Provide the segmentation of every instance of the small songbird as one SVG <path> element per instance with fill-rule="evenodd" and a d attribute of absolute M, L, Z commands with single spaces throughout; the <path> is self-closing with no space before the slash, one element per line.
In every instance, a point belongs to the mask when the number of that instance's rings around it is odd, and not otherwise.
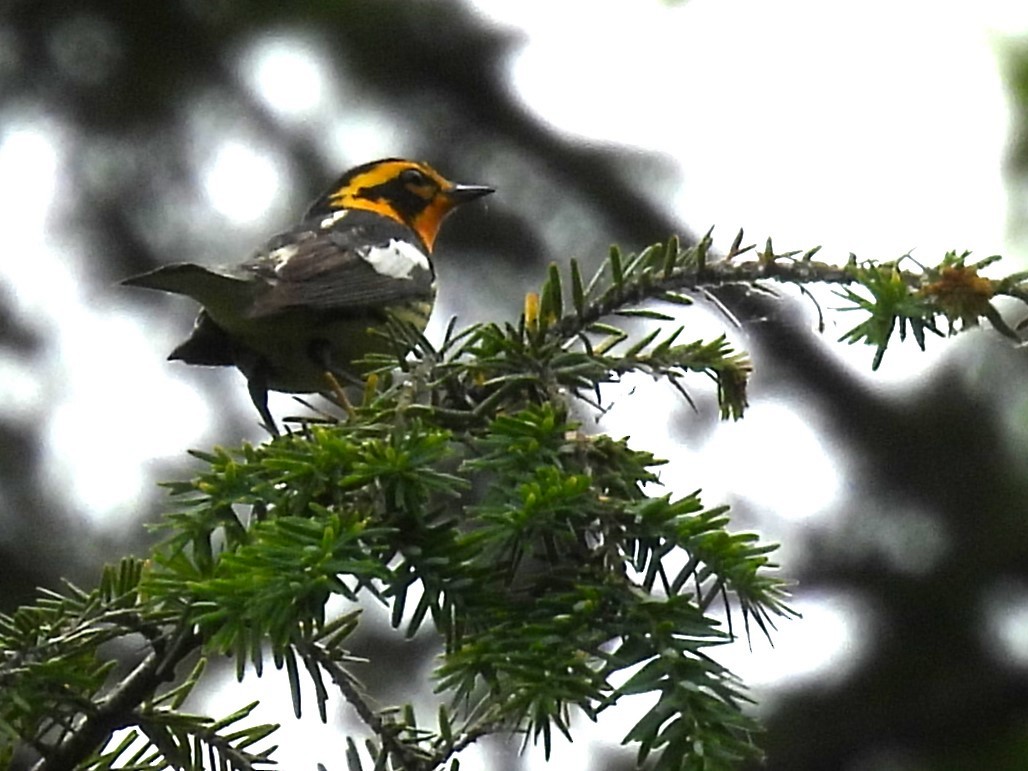
<path fill-rule="evenodd" d="M 390 316 L 425 329 L 437 290 L 431 252 L 442 221 L 454 207 L 495 191 L 488 186 L 453 184 L 425 163 L 391 158 L 363 164 L 345 173 L 308 208 L 298 225 L 272 238 L 244 263 L 207 267 L 190 263 L 173 263 L 125 280 L 121 283 L 189 296 L 202 305 L 190 337 L 173 350 L 168 358 L 198 365 L 237 367 L 247 378 L 249 393 L 268 431 L 279 435 L 267 405 L 267 391 L 307 393 L 338 390 L 339 379 L 354 383 L 360 378 L 354 362 L 369 353 L 388 350 L 387 340 L 368 331 L 385 324 Z"/>

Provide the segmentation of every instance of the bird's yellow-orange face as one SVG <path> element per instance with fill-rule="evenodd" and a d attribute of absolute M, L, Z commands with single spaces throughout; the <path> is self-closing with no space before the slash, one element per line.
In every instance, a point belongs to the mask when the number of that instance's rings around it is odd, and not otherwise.
<path fill-rule="evenodd" d="M 450 211 L 462 203 L 492 192 L 492 187 L 456 184 L 446 179 L 426 163 L 399 159 L 384 159 L 356 167 L 340 178 L 327 195 L 312 207 L 311 214 L 325 213 L 346 209 L 358 209 L 375 212 L 406 225 L 416 232 L 430 252 L 443 220 Z"/>

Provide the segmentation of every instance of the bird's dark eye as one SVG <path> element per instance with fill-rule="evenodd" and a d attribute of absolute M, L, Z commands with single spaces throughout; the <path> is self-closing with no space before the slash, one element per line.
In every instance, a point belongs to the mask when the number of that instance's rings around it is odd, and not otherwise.
<path fill-rule="evenodd" d="M 406 169 L 400 175 L 400 179 L 403 184 L 415 186 L 424 186 L 430 184 L 428 177 L 423 173 L 416 169 Z"/>

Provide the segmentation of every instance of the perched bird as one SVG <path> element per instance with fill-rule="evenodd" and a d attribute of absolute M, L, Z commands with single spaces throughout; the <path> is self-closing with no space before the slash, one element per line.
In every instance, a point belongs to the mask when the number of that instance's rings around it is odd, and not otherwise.
<path fill-rule="evenodd" d="M 190 337 L 172 351 L 168 358 L 192 364 L 236 366 L 246 377 L 250 395 L 266 427 L 274 435 L 279 434 L 267 405 L 267 391 L 305 393 L 338 390 L 338 378 L 355 382 L 354 361 L 373 351 L 385 349 L 385 341 L 367 330 L 384 324 L 390 316 L 425 328 L 435 298 L 435 273 L 430 254 L 443 219 L 454 207 L 495 191 L 487 186 L 453 184 L 425 163 L 392 158 L 365 163 L 345 173 L 308 208 L 298 225 L 272 238 L 242 264 L 209 267 L 177 262 L 125 280 L 121 283 L 189 296 L 202 305 Z"/>

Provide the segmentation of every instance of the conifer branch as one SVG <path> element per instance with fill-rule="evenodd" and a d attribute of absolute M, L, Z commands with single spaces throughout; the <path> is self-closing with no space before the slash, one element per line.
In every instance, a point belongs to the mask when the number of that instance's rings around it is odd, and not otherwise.
<path fill-rule="evenodd" d="M 592 718 L 634 693 L 654 693 L 657 703 L 625 737 L 661 771 L 696 767 L 694 749 L 702 745 L 704 767 L 721 768 L 760 755 L 743 685 L 706 653 L 732 637 L 732 613 L 770 637 L 777 619 L 791 618 L 787 583 L 775 573 L 772 545 L 731 529 L 726 507 L 706 507 L 698 492 L 678 497 L 654 491 L 660 459 L 604 435 L 590 436 L 572 417 L 571 398 L 602 409 L 602 386 L 634 372 L 665 379 L 689 402 L 696 372 L 714 381 L 723 418 L 742 417 L 751 363 L 724 338 L 695 340 L 672 310 L 735 283 L 766 292 L 768 285 L 837 284 L 839 298 L 862 317 L 842 339 L 876 346 L 876 366 L 893 336 L 954 333 L 987 321 L 1001 334 L 1019 342 L 1022 325 L 1007 322 L 993 301 L 1000 296 L 1028 304 L 1026 273 L 993 280 L 982 274 L 996 259 L 971 262 L 968 254 L 948 253 L 936 266 L 918 266 L 909 258 L 832 265 L 815 260 L 817 250 L 776 254 L 769 240 L 761 252 L 743 246 L 741 233 L 724 257 L 713 258 L 709 236 L 685 250 L 673 239 L 630 256 L 614 249 L 588 282 L 577 262 L 551 269 L 517 321 L 448 329 L 438 347 L 402 323 L 389 330 L 396 354 L 370 360 L 377 368 L 345 422 L 314 418 L 290 423 L 294 431 L 265 444 L 193 453 L 206 467 L 195 479 L 167 484 L 174 503 L 164 522 L 166 538 L 145 561 L 128 559 L 105 570 L 94 592 L 70 586 L 0 619 L 0 766 L 10 760 L 18 743 L 35 748 L 41 757 L 34 770 L 196 767 L 203 752 L 229 768 L 248 769 L 271 765 L 270 750 L 251 752 L 276 726 L 239 727 L 253 704 L 220 721 L 181 712 L 182 701 L 202 679 L 206 654 L 231 656 L 239 674 L 262 674 L 266 656 L 287 673 L 295 712 L 301 714 L 300 673 L 311 678 L 320 719 L 333 689 L 352 705 L 372 738 L 367 747 L 378 768 L 439 769 L 480 736 L 510 730 L 550 751 L 555 737 L 571 736 L 574 711 Z M 429 624 L 438 635 L 443 652 L 432 676 L 441 699 L 437 728 L 418 727 L 412 708 L 375 711 L 352 677 L 345 647 L 361 620 L 355 605 L 368 596 L 389 606 L 392 626 L 409 636 Z M 101 645 L 125 638 L 143 639 L 149 654 L 118 682 Z M 196 651 L 201 661 L 184 679 L 177 666 Z M 717 602 L 729 610 L 727 631 L 709 613 Z M 326 608 L 333 597 L 355 608 L 329 618 Z M 362 766 L 352 738 L 345 753 L 352 769 Z M 119 728 L 133 732 L 116 746 L 105 746 Z"/>

